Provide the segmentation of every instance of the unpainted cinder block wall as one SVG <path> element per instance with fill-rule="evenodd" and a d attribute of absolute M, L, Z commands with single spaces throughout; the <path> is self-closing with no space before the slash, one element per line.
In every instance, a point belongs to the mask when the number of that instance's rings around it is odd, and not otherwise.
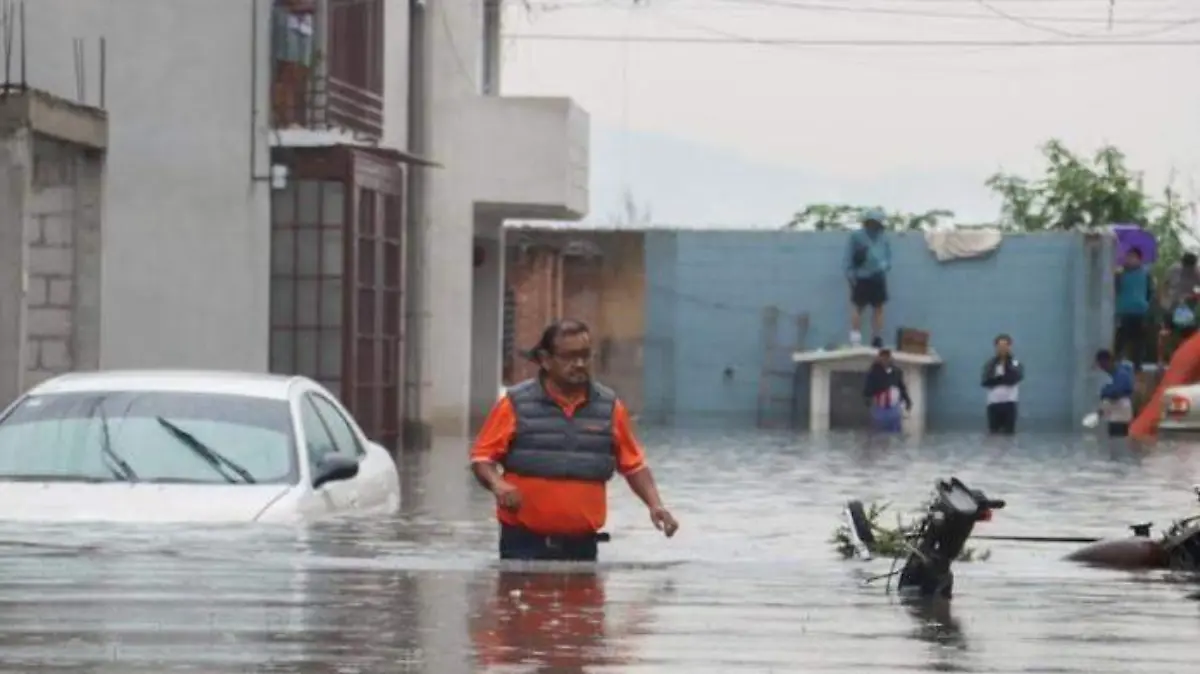
<path fill-rule="evenodd" d="M 1097 381 L 1090 359 L 1111 333 L 1111 240 L 1075 233 L 1007 235 L 1000 249 L 984 258 L 940 263 L 934 259 L 921 234 L 892 234 L 894 268 L 889 279 L 886 331 L 889 342 L 900 325 L 930 330 L 933 346 L 945 362 L 930 379 L 930 428 L 978 428 L 983 422 L 984 396 L 977 377 L 998 333 L 1013 334 L 1016 351 L 1028 370 L 1021 394 L 1022 428 L 1063 428 L 1071 425 L 1094 404 Z M 782 345 L 796 341 L 795 315 L 809 314 L 807 349 L 845 342 L 848 323 L 848 288 L 840 267 L 848 235 L 843 232 L 811 232 L 676 230 L 646 233 L 646 341 L 644 418 L 665 423 L 753 425 L 757 419 L 760 376 L 764 361 L 763 309 L 776 305 L 783 313 L 778 339 Z M 802 377 L 795 392 L 790 379 L 781 377 L 771 384 L 774 396 L 804 400 Z M 799 422 L 806 423 L 806 406 L 798 404 Z"/>
<path fill-rule="evenodd" d="M 100 155 L 75 144 L 35 135 L 33 142 L 33 171 L 25 234 L 27 247 L 25 387 L 30 387 L 55 375 L 75 370 L 98 369 L 100 357 L 99 339 L 101 180 L 103 163 Z"/>

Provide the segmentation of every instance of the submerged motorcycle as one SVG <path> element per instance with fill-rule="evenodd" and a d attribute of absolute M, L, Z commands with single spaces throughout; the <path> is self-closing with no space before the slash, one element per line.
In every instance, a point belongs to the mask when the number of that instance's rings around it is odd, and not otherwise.
<path fill-rule="evenodd" d="M 1191 516 L 1173 522 L 1163 534 L 1157 539 L 1151 537 L 1152 523 L 1131 525 L 1132 536 L 1116 539 L 1076 539 L 1089 544 L 1067 555 L 1067 560 L 1094 566 L 1124 570 L 1166 570 L 1189 573 L 1200 573 L 1200 516 Z M 1200 502 L 1200 485 L 1193 485 L 1193 492 Z"/>
<path fill-rule="evenodd" d="M 904 545 L 907 551 L 904 564 L 898 574 L 897 589 L 902 596 L 919 599 L 952 598 L 954 578 L 951 566 L 962 552 L 977 522 L 990 521 L 993 511 L 1005 508 L 1005 501 L 990 499 L 982 491 L 970 488 L 957 478 L 952 477 L 948 480 L 937 480 L 924 516 L 905 538 Z M 874 528 L 861 501 L 847 501 L 844 512 L 851 541 L 860 557 L 868 559 L 875 553 L 876 539 Z M 893 570 L 881 577 L 890 578 L 898 573 Z"/>

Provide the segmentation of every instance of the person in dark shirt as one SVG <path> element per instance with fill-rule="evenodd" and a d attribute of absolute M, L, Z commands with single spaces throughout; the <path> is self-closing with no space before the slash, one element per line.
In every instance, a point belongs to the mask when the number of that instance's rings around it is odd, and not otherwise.
<path fill-rule="evenodd" d="M 987 416 L 989 433 L 1014 435 L 1017 418 L 1018 386 L 1023 379 L 1023 367 L 1011 352 L 1012 338 L 1006 334 L 1001 334 L 994 339 L 995 355 L 985 363 L 982 373 L 981 385 L 987 390 Z"/>
<path fill-rule="evenodd" d="M 870 408 L 872 428 L 877 431 L 886 432 L 900 432 L 902 427 L 903 412 L 901 406 L 906 410 L 911 410 L 912 404 L 904 380 L 902 371 L 893 363 L 891 351 L 885 348 L 879 350 L 875 361 L 867 372 L 864 389 L 864 396 Z"/>

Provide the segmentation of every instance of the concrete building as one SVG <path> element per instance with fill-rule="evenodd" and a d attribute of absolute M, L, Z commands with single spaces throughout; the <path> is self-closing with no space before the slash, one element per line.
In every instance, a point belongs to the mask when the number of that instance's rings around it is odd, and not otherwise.
<path fill-rule="evenodd" d="M 171 0 L 39 0 L 26 3 L 24 66 L 29 82 L 65 98 L 102 106 L 110 116 L 99 360 L 101 367 L 194 367 L 289 371 L 317 377 L 338 392 L 370 432 L 394 447 L 406 431 L 412 444 L 425 444 L 432 433 L 458 435 L 491 403 L 500 380 L 504 218 L 580 218 L 587 209 L 588 118 L 566 98 L 514 98 L 499 95 L 501 0 Z"/>

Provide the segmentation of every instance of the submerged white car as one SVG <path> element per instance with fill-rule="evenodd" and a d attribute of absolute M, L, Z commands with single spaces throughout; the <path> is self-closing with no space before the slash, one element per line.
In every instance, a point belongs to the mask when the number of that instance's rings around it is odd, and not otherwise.
<path fill-rule="evenodd" d="M 352 417 L 326 389 L 307 378 L 241 373 L 170 371 L 71 373 L 47 381 L 29 391 L 0 414 L 0 521 L 165 523 L 170 522 L 301 522 L 357 512 L 393 512 L 399 507 L 400 489 L 396 464 L 385 449 L 367 439 Z"/>

